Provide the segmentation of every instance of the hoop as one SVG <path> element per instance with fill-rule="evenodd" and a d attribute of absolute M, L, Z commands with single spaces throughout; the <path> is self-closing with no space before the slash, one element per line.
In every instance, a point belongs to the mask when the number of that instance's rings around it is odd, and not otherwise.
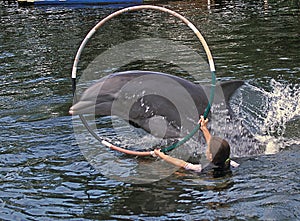
<path fill-rule="evenodd" d="M 126 12 L 137 11 L 145 9 L 156 10 L 164 12 L 178 18 L 183 22 L 195 33 L 202 45 L 206 53 L 211 73 L 212 73 L 212 85 L 210 93 L 210 98 L 207 106 L 204 113 L 204 118 L 206 118 L 210 110 L 212 102 L 214 98 L 215 76 L 215 67 L 212 55 L 208 46 L 204 38 L 198 29 L 187 19 L 183 16 L 176 12 L 166 8 L 158 6 L 148 5 L 139 5 L 125 8 L 117 11 L 109 15 L 103 19 L 92 28 L 86 36 L 82 42 L 76 54 L 73 65 L 72 70 L 72 86 L 73 90 L 74 100 L 76 103 L 76 97 L 75 93 L 76 89 L 76 82 L 77 68 L 80 58 L 82 52 L 85 46 L 89 40 L 95 33 L 99 28 L 103 26 L 106 22 L 119 15 Z M 90 127 L 83 116 L 84 115 L 79 115 L 81 120 L 86 128 L 93 136 L 95 138 L 103 144 L 115 150 L 128 154 L 143 156 L 148 156 L 153 154 L 150 152 L 140 152 L 127 150 L 120 147 L 117 147 L 105 141 L 98 136 Z M 183 144 L 195 134 L 199 130 L 199 125 L 197 125 L 190 134 L 181 140 L 168 147 L 164 148 L 162 151 L 164 152 L 169 151 Z"/>
<path fill-rule="evenodd" d="M 204 38 L 198 29 L 187 19 L 178 13 L 166 8 L 158 6 L 148 5 L 141 5 L 139 6 L 134 6 L 125 8 L 115 12 L 111 14 L 103 19 L 96 25 L 90 31 L 86 36 L 82 42 L 79 48 L 75 57 L 72 69 L 72 79 L 76 79 L 77 70 L 77 66 L 82 52 L 86 44 L 96 31 L 108 21 L 117 16 L 123 13 L 132 11 L 136 11 L 144 9 L 150 9 L 165 12 L 174 16 L 178 18 L 186 24 L 196 35 L 200 41 L 203 46 L 207 56 L 209 64 L 210 69 L 211 73 L 215 71 L 215 67 L 212 55 L 208 46 Z"/>

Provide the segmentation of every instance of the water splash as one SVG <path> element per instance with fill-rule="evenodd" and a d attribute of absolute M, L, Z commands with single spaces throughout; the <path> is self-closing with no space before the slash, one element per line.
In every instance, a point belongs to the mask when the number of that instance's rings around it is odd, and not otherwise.
<path fill-rule="evenodd" d="M 299 135 L 295 134 L 295 131 L 299 131 L 300 105 L 299 101 L 300 99 L 300 84 L 292 84 L 282 83 L 272 79 L 270 82 L 270 91 L 250 85 L 243 87 L 233 100 L 231 105 L 234 112 L 239 118 L 239 119 L 251 133 L 257 142 L 256 146 L 263 146 L 264 150 L 262 153 L 267 154 L 272 154 L 277 152 L 292 145 L 300 145 Z"/>
<path fill-rule="evenodd" d="M 209 125 L 211 134 L 225 138 L 230 143 L 232 156 L 240 157 L 244 156 L 275 153 L 292 145 L 300 145 L 299 132 L 300 110 L 299 100 L 300 90 L 300 85 L 296 85 L 286 84 L 271 80 L 269 90 L 267 90 L 248 84 L 242 87 L 232 98 L 230 104 L 230 110 L 228 110 L 226 104 L 213 104 Z M 112 129 L 110 123 L 111 117 L 101 118 L 99 132 L 99 133 L 111 142 L 122 147 L 142 151 L 149 150 L 155 147 L 164 147 L 170 145 L 175 140 L 163 140 L 155 137 L 147 133 L 141 129 L 135 128 L 124 121 L 114 117 L 115 127 Z M 207 146 L 199 131 L 199 135 L 193 137 L 185 146 L 188 148 L 179 148 L 178 157 L 184 154 L 187 150 L 192 157 L 195 152 L 197 156 L 201 155 L 205 150 Z M 130 139 L 127 138 L 130 133 Z"/>

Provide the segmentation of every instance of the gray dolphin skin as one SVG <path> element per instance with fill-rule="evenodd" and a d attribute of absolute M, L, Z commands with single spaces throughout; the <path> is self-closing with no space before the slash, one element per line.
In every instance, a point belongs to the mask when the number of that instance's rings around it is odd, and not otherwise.
<path fill-rule="evenodd" d="M 101 116 L 108 116 L 115 115 L 125 120 L 135 127 L 141 128 L 157 137 L 170 138 L 175 138 L 182 137 L 183 128 L 187 131 L 191 130 L 195 125 L 199 118 L 204 112 L 209 100 L 211 86 L 202 86 L 176 76 L 157 72 L 143 71 L 128 71 L 115 73 L 102 78 L 96 83 L 85 90 L 78 102 L 70 108 L 69 113 L 73 115 L 84 114 L 93 114 Z M 215 89 L 215 97 L 214 102 L 221 102 L 225 101 L 227 105 L 230 98 L 234 93 L 245 82 L 238 80 L 220 83 Z"/>

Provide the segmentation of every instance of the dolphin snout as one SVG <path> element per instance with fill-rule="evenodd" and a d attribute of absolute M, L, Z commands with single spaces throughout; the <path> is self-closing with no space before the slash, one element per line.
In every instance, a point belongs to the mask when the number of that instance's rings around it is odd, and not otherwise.
<path fill-rule="evenodd" d="M 75 104 L 69 109 L 69 113 L 72 115 L 84 114 L 93 113 L 95 112 L 95 103 L 90 101 L 81 101 Z"/>
<path fill-rule="evenodd" d="M 74 113 L 73 109 L 71 107 L 69 110 L 69 114 L 73 115 Z"/>

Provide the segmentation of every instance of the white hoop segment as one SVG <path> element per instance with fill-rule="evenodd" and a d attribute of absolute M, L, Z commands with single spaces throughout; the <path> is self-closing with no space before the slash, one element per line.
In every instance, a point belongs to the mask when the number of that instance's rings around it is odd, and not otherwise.
<path fill-rule="evenodd" d="M 139 6 L 134 6 L 125 8 L 115 12 L 111 14 L 103 19 L 96 25 L 91 29 L 82 42 L 76 54 L 73 65 L 72 70 L 72 79 L 76 79 L 77 70 L 77 66 L 82 52 L 86 44 L 96 31 L 108 21 L 113 18 L 125 12 L 136 11 L 146 9 L 158 10 L 159 11 L 165 12 L 174 16 L 178 18 L 186 24 L 196 35 L 200 41 L 206 53 L 208 60 L 211 73 L 215 71 L 215 67 L 212 55 L 208 46 L 205 40 L 199 30 L 187 19 L 183 16 L 178 13 L 166 8 L 157 6 L 149 5 L 141 5 Z"/>

